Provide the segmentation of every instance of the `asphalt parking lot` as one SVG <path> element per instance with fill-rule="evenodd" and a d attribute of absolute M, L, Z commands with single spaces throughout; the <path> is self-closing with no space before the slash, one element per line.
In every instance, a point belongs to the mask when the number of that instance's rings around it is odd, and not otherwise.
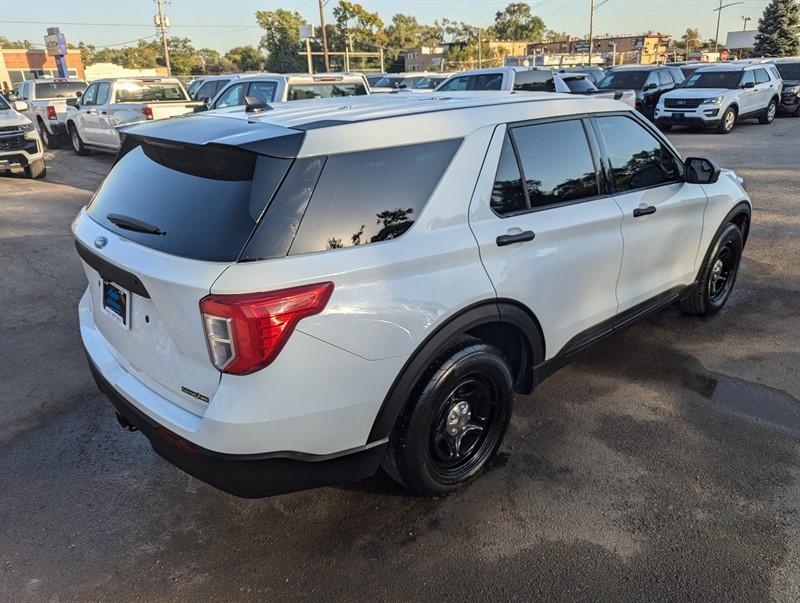
<path fill-rule="evenodd" d="M 510 434 L 488 473 L 462 492 L 442 500 L 409 498 L 382 474 L 363 483 L 260 500 L 239 500 L 194 480 L 155 455 L 143 436 L 120 430 L 109 403 L 94 387 L 78 338 L 76 306 L 86 283 L 69 232 L 70 222 L 111 167 L 111 156 L 76 157 L 69 149 L 47 153 L 48 176 L 43 182 L 1 177 L 0 181 L 0 601 L 327 599 L 362 600 L 454 599 L 665 600 L 800 600 L 800 172 L 797 153 L 800 119 L 780 119 L 770 126 L 743 123 L 729 136 L 675 131 L 670 137 L 686 155 L 707 156 L 745 177 L 754 202 L 752 230 L 734 295 L 721 314 L 709 320 L 687 318 L 671 308 L 607 341 L 542 384 L 532 396 L 517 399 Z"/>

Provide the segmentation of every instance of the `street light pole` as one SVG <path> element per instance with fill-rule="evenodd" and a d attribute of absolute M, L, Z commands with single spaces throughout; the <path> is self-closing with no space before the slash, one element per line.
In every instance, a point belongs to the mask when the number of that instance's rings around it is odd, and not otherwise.
<path fill-rule="evenodd" d="M 743 31 L 746 31 L 747 29 L 747 24 L 752 18 L 744 16 L 742 16 L 743 24 Z"/>
<path fill-rule="evenodd" d="M 718 53 L 719 49 L 719 34 L 721 18 L 722 10 L 726 8 L 745 3 L 743 2 L 734 2 L 727 4 L 723 5 L 723 0 L 719 0 L 719 7 L 713 11 L 718 12 L 717 19 L 715 39 L 715 53 Z"/>
<path fill-rule="evenodd" d="M 590 0 L 591 5 L 590 10 L 590 21 L 589 38 L 588 61 L 589 66 L 591 66 L 592 62 L 593 40 L 593 36 L 595 12 L 595 0 Z"/>

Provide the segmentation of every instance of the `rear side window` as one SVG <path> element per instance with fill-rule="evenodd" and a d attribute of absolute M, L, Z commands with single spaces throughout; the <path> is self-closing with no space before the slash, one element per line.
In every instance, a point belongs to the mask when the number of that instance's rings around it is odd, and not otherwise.
<path fill-rule="evenodd" d="M 199 99 L 206 98 L 210 99 L 214 97 L 218 89 L 219 83 L 220 82 L 211 80 L 203 83 L 196 92 L 195 97 Z"/>
<path fill-rule="evenodd" d="M 765 69 L 755 69 L 755 80 L 757 84 L 765 83 L 769 82 L 770 78 Z"/>
<path fill-rule="evenodd" d="M 228 147 L 201 147 L 177 144 L 162 145 L 134 144 L 127 140 L 123 149 L 128 151 L 115 164 L 89 205 L 88 212 L 92 219 L 111 231 L 145 246 L 174 255 L 208 261 L 235 261 L 254 229 L 268 202 L 287 170 L 291 160 L 271 158 Z M 142 222 L 159 229 L 163 234 L 150 234 L 120 227 L 118 216 Z"/>
<path fill-rule="evenodd" d="M 497 214 L 502 216 L 527 210 L 529 206 L 522 184 L 522 179 L 516 154 L 511 139 L 510 130 L 505 136 L 491 197 L 491 207 Z"/>
<path fill-rule="evenodd" d="M 352 96 L 367 95 L 366 87 L 361 83 L 315 83 L 313 84 L 290 85 L 288 91 L 287 100 L 300 100 Z"/>
<path fill-rule="evenodd" d="M 670 85 L 674 83 L 672 77 L 668 71 L 663 70 L 658 72 L 659 82 L 662 86 L 666 85 Z"/>
<path fill-rule="evenodd" d="M 622 116 L 610 116 L 596 119 L 607 149 L 614 185 L 617 191 L 623 192 L 666 184 L 677 181 L 680 175 L 675 157 L 658 139 L 633 120 Z"/>
<path fill-rule="evenodd" d="M 362 245 L 397 238 L 407 231 L 417 219 L 460 145 L 461 140 L 448 140 L 421 144 L 336 155 L 328 157 L 290 250 L 291 255 Z"/>
<path fill-rule="evenodd" d="M 501 90 L 502 86 L 503 76 L 501 72 L 496 74 L 480 74 L 473 76 L 472 89 L 478 91 Z"/>

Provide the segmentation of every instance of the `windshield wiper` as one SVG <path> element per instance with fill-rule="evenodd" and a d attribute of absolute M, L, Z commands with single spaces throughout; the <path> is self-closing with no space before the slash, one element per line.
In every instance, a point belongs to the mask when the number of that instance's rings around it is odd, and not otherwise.
<path fill-rule="evenodd" d="M 158 227 L 131 217 L 119 214 L 108 214 L 107 219 L 120 228 L 137 232 L 156 235 L 164 235 L 167 233 Z"/>

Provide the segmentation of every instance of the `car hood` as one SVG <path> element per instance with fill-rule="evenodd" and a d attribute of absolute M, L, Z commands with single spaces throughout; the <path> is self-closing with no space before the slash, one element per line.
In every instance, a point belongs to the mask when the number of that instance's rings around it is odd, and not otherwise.
<path fill-rule="evenodd" d="M 30 123 L 30 120 L 25 116 L 12 109 L 4 109 L 0 111 L 0 127 L 11 127 L 24 125 Z"/>
<path fill-rule="evenodd" d="M 680 88 L 668 92 L 662 96 L 664 98 L 679 99 L 685 99 L 708 98 L 727 95 L 733 91 L 729 89 L 695 88 Z"/>
<path fill-rule="evenodd" d="M 784 88 L 786 88 L 800 86 L 800 80 L 784 80 Z"/>

